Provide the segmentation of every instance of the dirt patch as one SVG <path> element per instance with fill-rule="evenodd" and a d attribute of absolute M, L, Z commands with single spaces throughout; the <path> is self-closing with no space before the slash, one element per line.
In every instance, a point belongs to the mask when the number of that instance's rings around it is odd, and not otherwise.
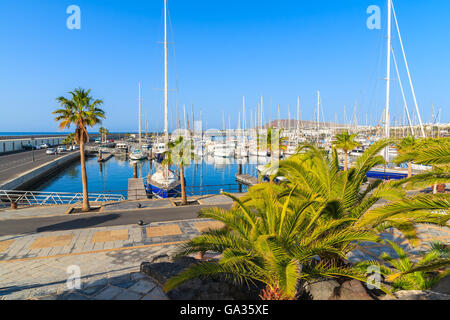
<path fill-rule="evenodd" d="M 91 207 L 91 208 L 88 212 L 84 212 L 83 213 L 82 208 L 80 208 L 74 207 L 76 208 L 71 208 L 65 213 L 68 214 L 75 214 L 92 213 L 100 213 L 102 211 L 102 207 Z"/>
<path fill-rule="evenodd" d="M 186 206 L 198 206 L 201 204 L 196 200 L 194 201 L 188 201 L 186 205 L 183 205 Z M 180 201 L 174 201 L 173 203 L 178 207 L 183 206 L 182 202 Z"/>

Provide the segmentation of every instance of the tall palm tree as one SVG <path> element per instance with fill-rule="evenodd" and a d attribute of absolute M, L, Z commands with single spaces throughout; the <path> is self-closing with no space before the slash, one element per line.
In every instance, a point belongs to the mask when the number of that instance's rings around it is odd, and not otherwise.
<path fill-rule="evenodd" d="M 59 122 L 59 128 L 61 129 L 70 128 L 71 124 L 75 126 L 74 138 L 76 143 L 80 145 L 80 158 L 82 173 L 83 197 L 83 204 L 82 209 L 84 213 L 90 210 L 87 177 L 85 161 L 85 144 L 89 141 L 89 137 L 87 127 L 92 127 L 100 123 L 105 117 L 105 112 L 98 107 L 103 104 L 103 100 L 94 100 L 90 95 L 91 90 L 86 90 L 79 88 L 69 92 L 70 97 L 68 98 L 62 96 L 56 99 L 60 105 L 60 109 L 55 110 L 52 114 L 56 115 L 55 121 Z"/>
<path fill-rule="evenodd" d="M 259 297 L 263 299 L 291 300 L 296 296 L 298 281 L 321 277 L 334 277 L 341 276 L 364 280 L 363 273 L 356 272 L 351 268 L 334 264 L 324 259 L 317 260 L 317 257 L 338 256 L 345 258 L 343 247 L 354 241 L 376 241 L 377 238 L 371 230 L 365 231 L 354 228 L 342 228 L 349 219 L 337 219 L 331 223 L 325 224 L 317 223 L 319 215 L 326 215 L 325 210 L 315 217 L 311 216 L 309 209 L 315 201 L 291 202 L 293 190 L 288 194 L 280 197 L 276 190 L 276 184 L 269 183 L 262 185 L 262 190 L 248 195 L 255 201 L 244 203 L 230 194 L 223 193 L 234 200 L 235 204 L 231 210 L 216 208 L 203 209 L 200 213 L 200 217 L 222 221 L 226 226 L 222 229 L 209 230 L 185 244 L 180 254 L 184 255 L 200 252 L 211 251 L 222 254 L 219 261 L 203 261 L 193 265 L 168 281 L 164 290 L 169 291 L 188 280 L 198 277 L 222 276 L 231 279 L 240 284 L 259 283 L 266 284 Z M 253 198 L 257 193 L 258 199 Z"/>
<path fill-rule="evenodd" d="M 275 152 L 278 152 L 286 150 L 286 147 L 284 143 L 288 140 L 287 137 L 282 137 L 283 130 L 276 129 L 270 126 L 267 130 L 265 135 L 261 135 L 260 138 L 262 141 L 262 145 L 259 145 L 259 148 L 266 150 L 270 152 L 271 158 L 271 163 L 272 161 L 273 163 L 274 159 Z"/>
<path fill-rule="evenodd" d="M 335 138 L 337 138 L 333 142 L 334 147 L 338 149 L 340 149 L 344 151 L 344 171 L 348 171 L 348 152 L 353 149 L 361 145 L 357 142 L 355 140 L 357 134 L 354 134 L 350 135 L 348 131 L 344 130 L 341 134 L 337 134 Z"/>
<path fill-rule="evenodd" d="M 402 157 L 396 159 L 401 159 L 403 163 L 404 162 L 408 162 L 408 177 L 409 179 L 412 175 L 412 161 L 414 160 L 415 156 L 415 150 L 417 147 L 417 141 L 414 137 L 410 136 L 403 139 L 396 145 L 399 155 L 402 155 Z M 395 161 L 396 164 L 399 161 Z"/>
<path fill-rule="evenodd" d="M 101 141 L 103 142 L 107 141 L 107 138 L 110 133 L 111 132 L 107 131 L 109 130 L 103 127 L 100 127 L 99 129 L 99 133 L 101 136 Z"/>
<path fill-rule="evenodd" d="M 62 144 L 67 145 L 65 146 L 72 145 L 73 145 L 75 141 L 74 142 L 75 136 L 75 134 L 74 133 L 70 133 L 64 140 L 63 142 L 62 140 Z"/>
<path fill-rule="evenodd" d="M 187 141 L 181 136 L 174 141 L 168 143 L 168 149 L 165 153 L 163 164 L 168 166 L 173 165 L 178 165 L 180 169 L 181 197 L 182 195 L 182 205 L 188 205 L 187 197 L 185 180 L 184 173 L 184 167 L 190 164 L 193 157 L 193 151 L 192 153 L 193 146 L 191 140 Z"/>

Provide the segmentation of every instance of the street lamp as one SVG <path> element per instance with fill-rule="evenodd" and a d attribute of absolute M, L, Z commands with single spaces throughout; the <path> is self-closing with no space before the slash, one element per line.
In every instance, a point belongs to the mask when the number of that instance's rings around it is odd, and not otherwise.
<path fill-rule="evenodd" d="M 31 142 L 32 147 L 31 145 L 32 151 L 32 161 L 35 162 L 35 158 L 34 149 L 35 145 L 34 147 L 34 138 L 31 138 L 32 144 Z"/>

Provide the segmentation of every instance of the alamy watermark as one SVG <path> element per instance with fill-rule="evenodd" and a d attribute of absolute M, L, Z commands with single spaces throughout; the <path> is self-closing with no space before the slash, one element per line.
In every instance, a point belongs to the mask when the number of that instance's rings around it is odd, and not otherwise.
<path fill-rule="evenodd" d="M 70 15 L 67 19 L 66 24 L 68 29 L 71 30 L 80 30 L 81 28 L 81 10 L 79 6 L 75 5 L 69 5 L 71 6 L 67 7 L 66 13 Z"/>
<path fill-rule="evenodd" d="M 375 5 L 372 5 L 367 8 L 367 14 L 371 15 L 368 17 L 367 21 L 367 25 L 368 29 L 373 30 L 375 29 L 380 30 L 381 28 L 381 10 L 379 6 Z"/>
<path fill-rule="evenodd" d="M 372 265 L 367 268 L 366 274 L 368 275 L 366 285 L 367 283 L 367 287 L 369 290 L 380 289 L 381 287 L 381 281 L 382 279 L 380 267 L 376 265 Z"/>
<path fill-rule="evenodd" d="M 73 289 L 80 290 L 81 288 L 81 270 L 79 266 L 77 265 L 72 265 L 67 268 L 67 274 L 69 274 L 69 276 L 67 280 L 67 286 L 68 290 L 75 290 Z"/>

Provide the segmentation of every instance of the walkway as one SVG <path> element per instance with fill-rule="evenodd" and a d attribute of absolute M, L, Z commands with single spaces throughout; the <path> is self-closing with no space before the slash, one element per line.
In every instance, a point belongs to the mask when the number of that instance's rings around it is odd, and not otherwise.
<path fill-rule="evenodd" d="M 177 251 L 180 244 L 198 235 L 206 229 L 222 227 L 220 223 L 203 219 L 165 223 L 154 223 L 143 227 L 135 225 L 54 232 L 46 232 L 37 234 L 0 237 L 0 296 L 4 299 L 102 299 L 161 299 L 166 298 L 151 280 L 137 273 L 142 262 L 153 261 L 159 257 L 172 257 Z M 67 290 L 68 268 L 74 265 L 80 267 L 82 284 L 80 290 Z"/>
<path fill-rule="evenodd" d="M 106 300 L 118 300 L 167 299 L 159 286 L 139 271 L 141 262 L 169 261 L 177 252 L 181 244 L 210 228 L 214 229 L 223 226 L 219 222 L 197 218 L 198 209 L 218 202 L 228 206 L 222 196 L 200 199 L 202 206 L 180 207 L 169 206 L 169 200 L 145 201 L 141 203 L 142 209 L 135 209 L 138 202 L 129 201 L 105 206 L 102 213 L 72 216 L 63 214 L 63 208 L 53 208 L 52 212 L 55 216 L 47 218 L 23 218 L 19 220 L 4 219 L 0 224 L 2 228 L 9 223 L 20 226 L 28 221 L 44 224 L 39 230 L 27 233 L 9 233 L 0 237 L 0 299 L 54 299 L 77 300 L 95 299 Z M 450 229 L 420 224 L 419 229 L 420 245 L 415 248 L 411 247 L 400 234 L 393 231 L 384 233 L 382 238 L 393 240 L 413 255 L 418 255 L 428 248 L 431 240 L 439 240 L 445 243 L 450 243 Z M 376 243 L 364 243 L 347 256 L 351 262 L 376 259 L 383 252 L 395 255 L 390 247 Z M 141 226 L 137 225 L 137 219 L 132 223 L 109 226 L 96 224 L 73 227 L 77 219 L 102 219 L 112 215 L 120 216 L 121 222 L 128 216 L 145 215 L 148 224 Z M 77 289 L 70 289 L 66 286 L 74 266 L 79 269 L 81 278 L 81 287 Z M 64 219 L 76 219 L 61 225 L 45 225 L 47 219 Z M 186 212 L 193 215 L 189 218 L 174 219 L 175 216 L 186 216 Z M 38 209 L 34 208 L 24 212 L 35 215 Z M 160 220 L 165 216 L 169 215 L 168 221 Z"/>

